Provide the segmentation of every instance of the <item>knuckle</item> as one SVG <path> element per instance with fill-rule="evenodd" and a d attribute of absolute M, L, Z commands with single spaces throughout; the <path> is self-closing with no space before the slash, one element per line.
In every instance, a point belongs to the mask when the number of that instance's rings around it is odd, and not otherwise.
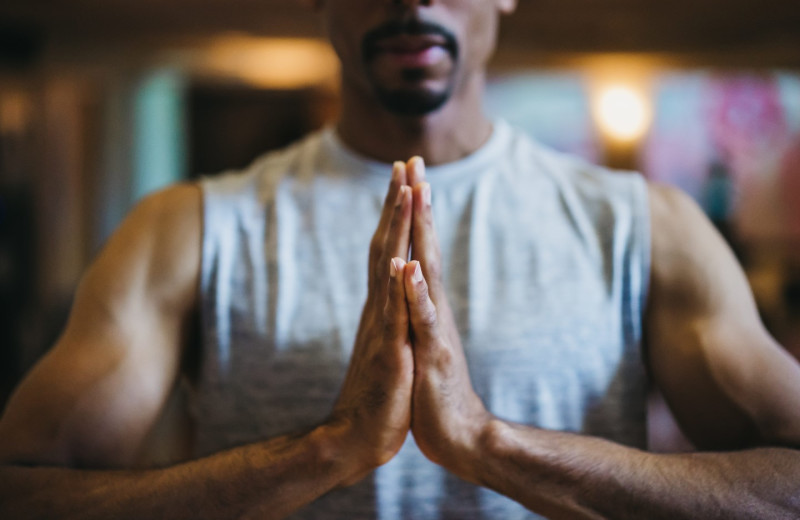
<path fill-rule="evenodd" d="M 437 325 L 438 319 L 438 314 L 434 305 L 427 300 L 421 307 L 419 316 L 421 321 L 426 325 L 430 327 Z"/>
<path fill-rule="evenodd" d="M 438 324 L 438 319 L 435 310 L 429 310 L 423 314 L 423 318 L 424 322 L 430 327 L 434 327 Z"/>
<path fill-rule="evenodd" d="M 455 357 L 453 351 L 449 348 L 440 348 L 439 351 L 439 362 L 442 366 L 451 367 L 455 361 Z"/>
<path fill-rule="evenodd" d="M 403 215 L 402 210 L 402 206 L 399 205 L 394 208 L 390 224 L 390 230 L 394 230 L 400 227 L 402 220 Z"/>

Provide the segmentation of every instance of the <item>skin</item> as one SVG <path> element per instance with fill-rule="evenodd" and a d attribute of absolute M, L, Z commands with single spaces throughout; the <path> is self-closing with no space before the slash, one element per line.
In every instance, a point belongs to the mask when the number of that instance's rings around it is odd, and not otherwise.
<path fill-rule="evenodd" d="M 342 62 L 342 113 L 338 126 L 339 135 L 351 148 L 373 158 L 387 162 L 406 157 L 423 156 L 429 164 L 442 164 L 463 158 L 479 148 L 491 135 L 491 123 L 481 109 L 486 66 L 493 52 L 497 35 L 497 25 L 500 15 L 514 10 L 515 0 L 464 0 L 391 2 L 368 0 L 327 0 L 323 15 L 331 41 Z M 461 54 L 457 64 L 447 60 L 442 64 L 427 70 L 424 81 L 411 83 L 399 80 L 400 70 L 385 63 L 374 66 L 372 71 L 364 65 L 361 55 L 361 46 L 364 35 L 389 19 L 405 20 L 410 18 L 436 22 L 452 31 L 460 43 Z M 400 117 L 384 109 L 375 94 L 376 81 L 385 87 L 402 86 L 440 91 L 452 83 L 453 97 L 442 110 L 424 117 Z"/>
<path fill-rule="evenodd" d="M 651 186 L 653 254 L 652 285 L 645 325 L 652 374 L 683 429 L 695 444 L 708 452 L 678 455 L 651 454 L 604 440 L 509 423 L 493 416 L 475 394 L 439 275 L 441 261 L 426 192 L 430 187 L 424 183 L 414 187 L 413 248 L 415 259 L 405 271 L 417 270 L 418 260 L 422 276 L 405 278 L 415 360 L 412 431 L 425 456 L 467 481 L 493 489 L 552 519 L 792 519 L 800 517 L 800 453 L 792 448 L 800 445 L 800 366 L 764 331 L 743 273 L 725 243 L 693 202 L 676 190 Z M 412 169 L 412 177 L 423 177 Z"/>
<path fill-rule="evenodd" d="M 197 303 L 201 236 L 201 194 L 196 186 L 176 186 L 146 199 L 131 213 L 82 280 L 65 334 L 16 390 L 0 422 L 0 518 L 282 518 L 331 490 L 354 483 L 394 456 L 410 431 L 427 458 L 467 480 L 496 490 L 551 518 L 760 518 L 800 517 L 800 454 L 791 447 L 800 445 L 800 368 L 763 329 L 742 272 L 725 245 L 700 212 L 686 197 L 666 188 L 651 187 L 653 253 L 652 280 L 645 327 L 653 377 L 687 435 L 706 452 L 683 455 L 650 454 L 597 439 L 504 422 L 491 414 L 473 391 L 457 329 L 441 283 L 441 262 L 422 159 L 395 164 L 383 211 L 369 250 L 369 289 L 347 377 L 329 419 L 305 435 L 270 439 L 171 467 L 135 470 L 142 446 L 177 381 Z M 320 7 L 342 61 L 344 109 L 338 130 L 349 146 L 378 160 L 422 154 L 432 163 L 450 162 L 474 151 L 487 139 L 492 126 L 480 109 L 485 64 L 493 48 L 498 16 L 514 9 L 513 0 L 391 1 L 331 0 Z M 460 61 L 439 63 L 405 88 L 451 89 L 454 95 L 442 110 L 411 118 L 386 111 L 375 95 L 375 80 L 395 85 L 400 75 L 383 61 L 380 72 L 366 70 L 358 52 L 363 35 L 385 20 L 415 16 L 447 26 L 463 44 Z"/>
<path fill-rule="evenodd" d="M 66 330 L 53 349 L 37 365 L 11 397 L 0 425 L 0 518 L 281 518 L 335 488 L 350 485 L 393 457 L 409 432 L 414 364 L 409 338 L 409 326 L 401 263 L 392 277 L 392 256 L 408 256 L 412 203 L 404 163 L 396 164 L 380 220 L 371 243 L 369 291 L 350 366 L 338 400 L 329 419 L 308 434 L 271 439 L 164 469 L 133 470 L 142 446 L 178 377 L 182 349 L 197 301 L 200 252 L 201 196 L 196 186 L 178 186 L 148 198 L 131 213 L 82 280 Z"/>

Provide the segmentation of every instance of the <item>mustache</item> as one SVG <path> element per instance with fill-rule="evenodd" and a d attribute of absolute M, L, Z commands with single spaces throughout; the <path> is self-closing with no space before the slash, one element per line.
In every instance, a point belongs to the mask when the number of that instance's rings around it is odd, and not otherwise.
<path fill-rule="evenodd" d="M 366 62 L 370 62 L 375 57 L 379 50 L 378 43 L 382 40 L 403 35 L 418 36 L 422 35 L 439 36 L 445 40 L 445 47 L 456 60 L 459 55 L 459 44 L 454 34 L 443 26 L 435 23 L 418 20 L 394 20 L 383 24 L 368 32 L 364 37 L 362 43 L 362 56 Z"/>

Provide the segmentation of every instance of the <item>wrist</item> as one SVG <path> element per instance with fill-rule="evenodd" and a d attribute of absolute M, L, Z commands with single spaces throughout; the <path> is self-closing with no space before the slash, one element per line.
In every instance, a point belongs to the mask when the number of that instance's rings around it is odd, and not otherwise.
<path fill-rule="evenodd" d="M 329 421 L 315 429 L 312 435 L 320 457 L 332 468 L 336 471 L 338 476 L 338 487 L 346 487 L 354 484 L 361 480 L 380 465 L 368 457 L 363 448 L 363 438 L 360 438 L 350 421 L 345 419 L 339 419 Z"/>
<path fill-rule="evenodd" d="M 482 485 L 482 477 L 487 466 L 487 458 L 491 456 L 495 440 L 506 423 L 496 417 L 487 411 L 479 420 L 473 422 L 467 433 L 461 437 L 462 441 L 451 446 L 447 462 L 443 464 L 447 469 L 461 478 L 476 485 Z"/>
<path fill-rule="evenodd" d="M 323 424 L 311 432 L 310 438 L 316 454 L 321 460 L 323 465 L 333 471 L 337 476 L 337 487 L 347 487 L 363 479 L 373 468 L 363 460 L 355 446 L 350 428 L 345 421 L 337 421 Z"/>
<path fill-rule="evenodd" d="M 465 459 L 469 463 L 467 471 L 462 477 L 474 484 L 484 487 L 488 487 L 488 476 L 494 472 L 496 466 L 495 461 L 502 458 L 514 442 L 514 425 L 492 415 L 484 424 L 476 443 L 476 447 L 471 456 Z"/>

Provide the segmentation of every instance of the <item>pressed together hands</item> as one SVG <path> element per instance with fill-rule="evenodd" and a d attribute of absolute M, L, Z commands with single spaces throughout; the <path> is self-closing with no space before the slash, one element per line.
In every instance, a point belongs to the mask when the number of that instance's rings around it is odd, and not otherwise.
<path fill-rule="evenodd" d="M 406 163 L 396 163 L 379 224 L 370 246 L 368 295 L 343 388 L 328 425 L 343 433 L 345 452 L 353 457 L 354 469 L 342 483 L 349 486 L 394 457 L 411 431 L 423 455 L 462 479 L 494 490 L 549 518 L 687 518 L 729 519 L 748 518 L 800 519 L 796 485 L 800 460 L 795 449 L 769 448 L 709 454 L 657 455 L 596 438 L 539 429 L 502 421 L 488 412 L 471 384 L 465 356 L 441 279 L 441 256 L 432 218 L 430 185 L 425 182 L 424 162 L 418 157 Z M 673 333 L 681 330 L 668 299 L 651 303 L 651 315 L 662 313 L 670 326 L 649 343 L 650 352 L 668 350 L 674 358 L 676 344 L 715 355 L 717 366 L 731 362 L 714 349 L 690 336 Z M 683 385 L 695 385 L 696 390 L 683 395 L 702 395 L 713 379 L 695 377 L 687 382 L 685 374 L 699 368 L 688 361 L 679 372 L 665 374 L 666 381 L 679 374 Z M 762 354 L 759 362 L 772 362 L 775 370 L 791 367 L 793 374 L 782 381 L 797 381 L 798 369 L 775 349 Z M 740 380 L 738 398 L 759 395 Z M 723 409 L 730 404 L 723 398 L 709 409 Z M 796 430 L 792 430 L 791 447 L 797 443 Z M 692 324 L 707 316 L 694 314 Z M 708 393 L 725 396 L 717 387 Z M 659 283 L 659 265 L 653 278 Z M 733 320 L 725 316 L 726 329 Z"/>
<path fill-rule="evenodd" d="M 743 275 L 698 209 L 677 207 L 657 191 L 651 192 L 653 253 L 648 345 L 653 373 L 686 425 L 713 449 L 737 446 L 762 448 L 682 454 L 654 454 L 598 438 L 504 422 L 488 412 L 472 387 L 465 357 L 441 278 L 441 260 L 422 159 L 395 164 L 387 198 L 370 248 L 368 294 L 344 384 L 329 420 L 305 435 L 276 437 L 162 469 L 121 471 L 77 468 L 128 467 L 164 402 L 142 390 L 141 381 L 161 383 L 162 400 L 167 397 L 179 359 L 179 332 L 195 301 L 196 274 L 185 266 L 200 266 L 184 252 L 200 250 L 198 220 L 200 197 L 194 189 L 180 189 L 151 200 L 122 227 L 86 278 L 65 336 L 20 388 L 0 422 L 0 518 L 283 518 L 339 486 L 353 484 L 395 456 L 411 432 L 424 455 L 460 478 L 495 491 L 546 517 L 586 519 L 799 519 L 800 421 L 796 404 L 800 395 L 800 367 L 762 331 Z M 759 426 L 760 435 L 742 442 L 740 424 Z M 154 327 L 138 327 L 142 314 Z M 159 274 L 141 281 L 140 272 Z"/>
<path fill-rule="evenodd" d="M 200 262 L 199 254 L 201 193 L 194 187 L 176 187 L 144 202 L 117 232 L 83 282 L 67 332 L 11 398 L 0 423 L 0 518 L 283 518 L 337 487 L 353 484 L 395 456 L 411 432 L 424 455 L 460 478 L 495 491 L 546 517 L 586 519 L 800 519 L 800 413 L 800 367 L 762 328 L 743 273 L 699 209 L 666 191 L 650 190 L 652 265 L 645 325 L 650 371 L 682 425 L 708 449 L 733 451 L 658 455 L 603 439 L 505 422 L 489 413 L 473 389 L 464 353 L 441 279 L 442 266 L 422 159 L 395 164 L 387 198 L 370 248 L 368 294 L 344 384 L 329 420 L 305 435 L 275 437 L 160 469 L 111 471 L 100 468 L 131 468 L 164 406 L 179 371 L 183 335 L 194 312 Z"/>
<path fill-rule="evenodd" d="M 423 160 L 415 157 L 407 163 L 394 163 L 391 182 L 378 226 L 370 244 L 368 294 L 355 342 L 349 369 L 330 421 L 348 430 L 347 436 L 364 468 L 348 485 L 352 484 L 377 467 L 388 462 L 402 447 L 407 435 L 411 430 L 421 451 L 432 461 L 458 473 L 458 466 L 466 462 L 491 418 L 471 385 L 466 360 L 442 282 L 440 250 L 432 219 L 430 185 L 425 182 L 425 168 Z M 406 263 L 410 251 L 412 260 Z"/>

